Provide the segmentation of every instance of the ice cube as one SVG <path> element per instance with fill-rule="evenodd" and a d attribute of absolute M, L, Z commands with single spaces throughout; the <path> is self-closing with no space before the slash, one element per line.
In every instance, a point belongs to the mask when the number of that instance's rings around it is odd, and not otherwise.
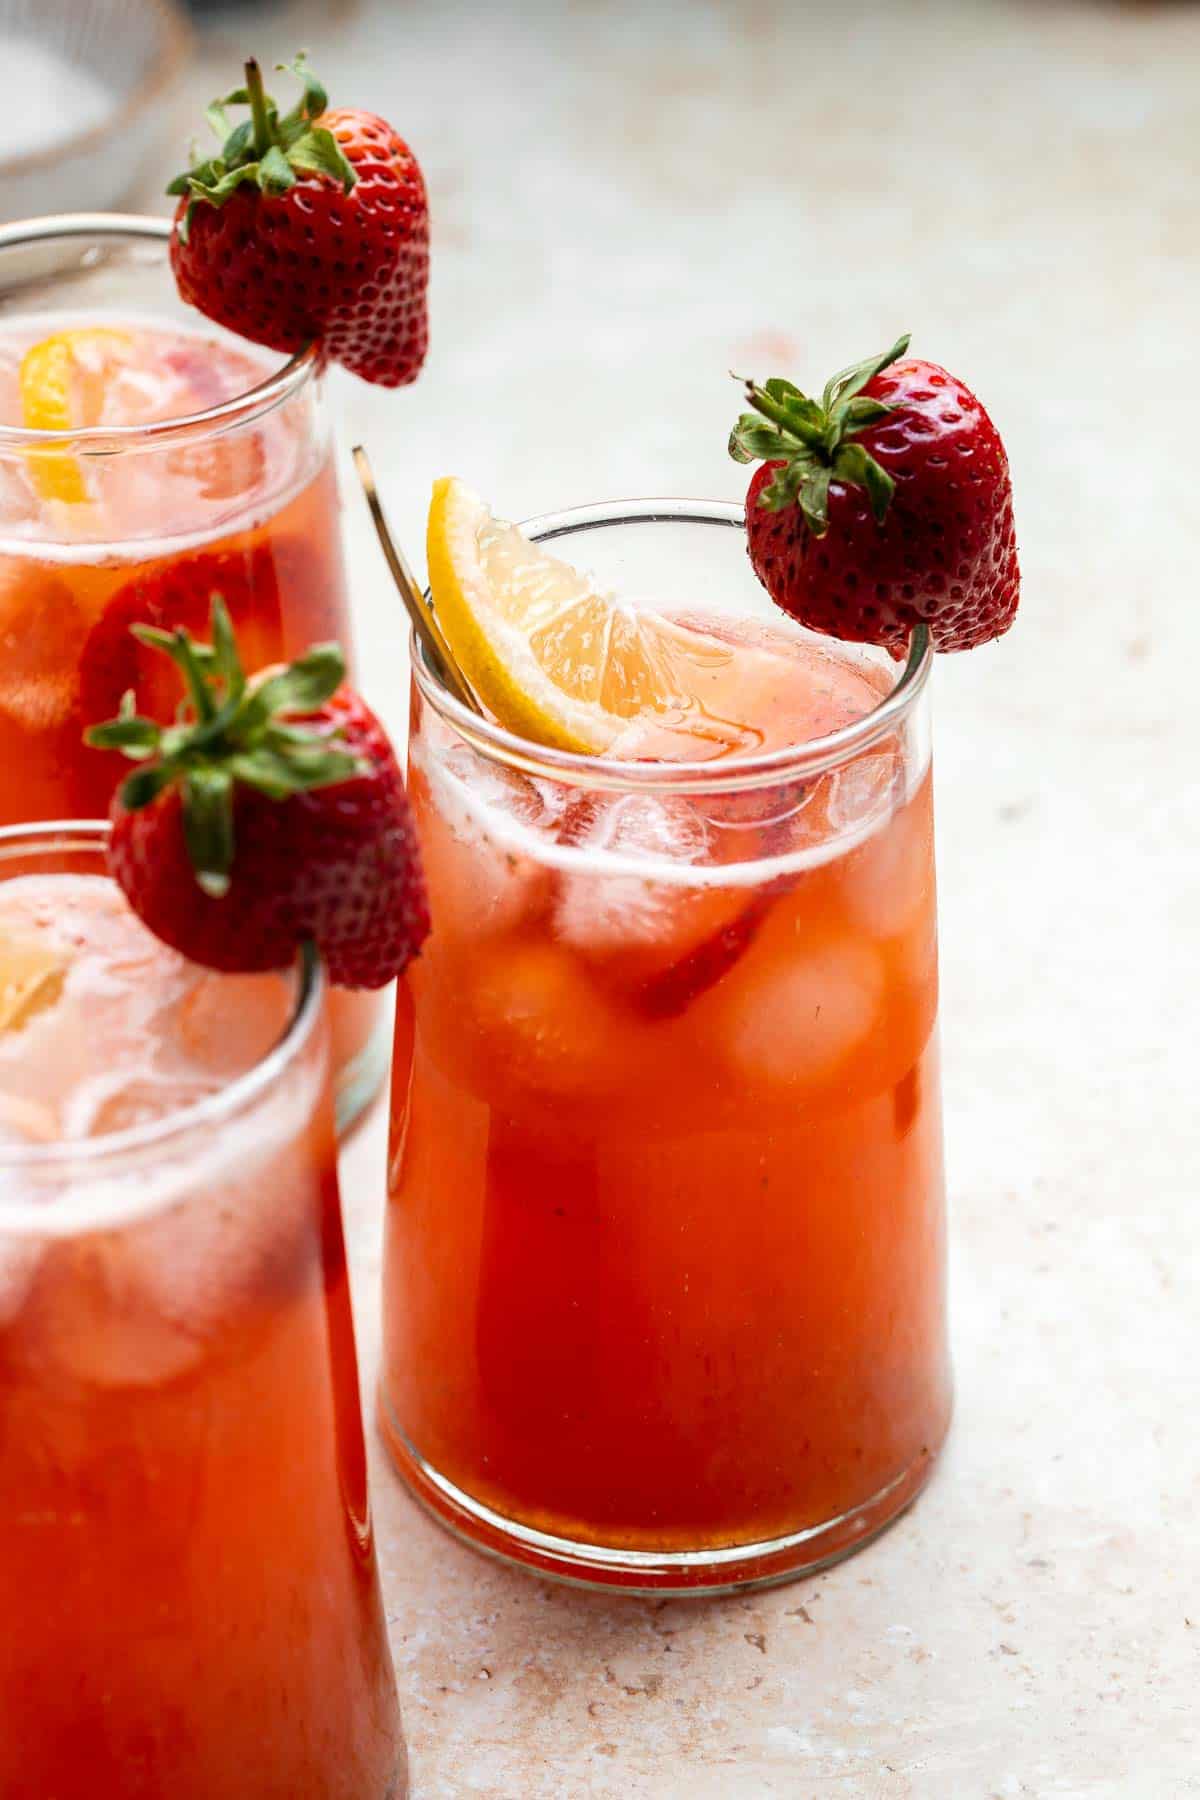
<path fill-rule="evenodd" d="M 138 1123 L 190 1100 L 197 1066 L 188 1067 L 172 1028 L 172 1011 L 203 977 L 154 938 L 130 911 L 118 888 L 104 877 L 59 875 L 48 881 L 38 876 L 18 877 L 0 886 L 0 1026 L 0 1091 L 26 1110 L 39 1108 L 56 1123 L 51 1135 L 80 1138 Z M 155 1105 L 155 1087 L 171 1072 L 183 1077 L 183 1089 L 164 1091 Z M 217 1077 L 201 1069 L 211 1087 Z"/>
<path fill-rule="evenodd" d="M 141 1278 L 136 1254 L 130 1254 L 130 1233 L 94 1234 L 47 1247 L 30 1327 L 40 1352 L 53 1366 L 76 1380 L 98 1387 L 155 1386 L 173 1379 L 192 1366 L 203 1352 L 203 1338 L 185 1322 L 166 1314 Z"/>
<path fill-rule="evenodd" d="M 859 835 L 890 813 L 903 799 L 903 765 L 894 750 L 886 748 L 859 755 L 828 777 L 827 815 L 832 831 Z"/>
<path fill-rule="evenodd" d="M 563 874 L 555 914 L 555 931 L 613 992 L 663 1018 L 685 1009 L 695 996 L 727 973 L 750 942 L 754 932 L 741 933 L 737 943 L 726 939 L 754 902 L 756 887 L 743 881 L 720 881 L 716 865 L 740 853 L 741 840 L 714 828 L 689 799 L 636 795 L 583 801 L 576 816 L 566 815 L 559 836 L 581 852 L 577 868 Z M 714 870 L 713 880 L 698 880 L 687 871 Z"/>
<path fill-rule="evenodd" d="M 437 752 L 436 766 L 431 759 L 416 762 L 429 782 L 429 803 L 418 801 L 421 842 L 436 932 L 467 939 L 504 933 L 539 911 L 549 892 L 549 874 L 538 858 L 539 839 L 549 841 L 563 804 L 555 784 L 535 781 L 520 772 L 495 767 L 465 748 Z"/>
<path fill-rule="evenodd" d="M 634 794 L 610 799 L 585 796 L 564 817 L 559 828 L 559 841 L 581 852 L 578 872 L 564 874 L 556 912 L 557 933 L 579 951 L 601 953 L 630 945 L 660 943 L 669 946 L 702 890 L 654 878 L 656 872 L 691 868 L 705 861 L 711 837 L 705 819 L 686 800 Z"/>
<path fill-rule="evenodd" d="M 457 1057 L 465 1048 L 469 1067 L 476 1071 L 482 1092 L 494 1103 L 498 1083 L 507 1083 L 548 1097 L 580 1097 L 622 1088 L 629 1076 L 619 1022 L 594 983 L 562 947 L 545 941 L 508 944 L 485 959 L 466 996 L 466 1007 L 454 1014 L 454 1043 L 445 1048 Z"/>
<path fill-rule="evenodd" d="M 753 1104 L 753 1090 L 760 1086 L 796 1090 L 822 1083 L 843 1070 L 879 1026 L 885 987 L 884 963 L 872 946 L 847 936 L 805 944 L 793 943 L 780 955 L 748 961 L 704 1003 L 706 1030 L 714 1036 L 738 1080 L 746 1084 L 747 1104 Z"/>
<path fill-rule="evenodd" d="M 200 973 L 162 1018 L 163 1048 L 168 1068 L 178 1064 L 180 1072 L 210 1090 L 256 1066 L 284 1036 L 295 1001 L 293 986 L 286 976 L 276 973 L 210 976 Z"/>
<path fill-rule="evenodd" d="M 192 486 L 200 498 L 209 501 L 223 501 L 252 496 L 265 477 L 267 464 L 266 444 L 262 432 L 243 430 L 237 433 L 183 446 L 169 453 L 164 467 L 178 480 L 181 492 Z"/>
<path fill-rule="evenodd" d="M 11 539 L 22 534 L 22 528 L 37 527 L 42 520 L 42 508 L 33 481 L 28 461 L 19 457 L 0 458 L 0 518 L 4 519 L 6 535 Z M 5 411 L 2 416 L 11 417 L 11 413 Z"/>
<path fill-rule="evenodd" d="M 249 1142 L 240 1158 L 229 1151 L 228 1136 L 237 1127 L 225 1125 L 222 1152 L 207 1171 L 200 1160 L 188 1167 L 189 1193 L 183 1200 L 111 1231 L 96 1232 L 48 1250 L 47 1276 L 39 1283 L 36 1328 L 50 1358 L 75 1378 L 99 1387 L 156 1385 L 181 1377 L 206 1357 L 223 1354 L 226 1339 L 298 1288 L 321 1267 L 318 1188 L 311 1171 L 312 1141 L 303 1134 L 290 1152 L 272 1152 L 269 1161 Z"/>
<path fill-rule="evenodd" d="M 888 819 L 845 859 L 840 882 L 850 916 L 875 938 L 899 938 L 924 925 L 932 927 L 935 885 L 931 806 L 928 783 L 911 801 Z"/>

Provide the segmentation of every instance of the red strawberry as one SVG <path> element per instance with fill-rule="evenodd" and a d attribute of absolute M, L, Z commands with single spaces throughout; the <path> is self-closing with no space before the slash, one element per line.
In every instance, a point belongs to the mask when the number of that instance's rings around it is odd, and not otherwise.
<path fill-rule="evenodd" d="M 420 167 L 404 140 L 376 114 L 328 108 L 326 93 L 300 56 L 290 67 L 305 84 L 298 107 L 282 118 L 264 90 L 257 62 L 246 63 L 246 85 L 209 109 L 209 121 L 224 141 L 220 154 L 178 176 L 167 191 L 180 196 L 171 245 L 172 264 L 181 297 L 227 328 L 276 350 L 294 352 L 316 340 L 326 355 L 372 383 L 392 387 L 415 381 L 427 354 L 428 203 Z M 252 117 L 230 131 L 224 108 L 248 104 Z"/>
<path fill-rule="evenodd" d="M 986 411 L 966 386 L 937 365 L 903 357 L 909 340 L 904 336 L 889 352 L 844 371 L 827 385 L 819 405 L 784 380 L 746 386 L 753 412 L 741 416 L 730 439 L 730 452 L 739 462 L 766 461 L 750 482 L 746 510 L 750 557 L 756 573 L 778 606 L 813 630 L 844 639 L 878 643 L 901 655 L 916 624 L 925 623 L 939 651 L 970 649 L 1008 630 L 1019 602 L 1019 577 L 1009 466 L 1002 442 Z"/>
<path fill-rule="evenodd" d="M 213 646 L 195 644 L 188 633 L 134 627 L 140 642 L 167 651 L 184 675 L 190 697 L 187 717 L 167 728 L 137 713 L 129 694 L 118 718 L 88 732 L 89 743 L 122 752 L 144 765 L 128 777 L 113 803 L 109 869 L 142 920 L 158 937 L 195 962 L 220 970 L 248 972 L 288 966 L 302 941 L 313 939 L 335 984 L 380 987 L 404 970 L 428 933 L 430 916 L 402 774 L 384 730 L 359 697 L 341 684 L 345 665 L 337 645 L 317 646 L 293 664 L 246 682 L 227 611 L 218 599 L 212 606 Z"/>
<path fill-rule="evenodd" d="M 253 671 L 277 660 L 283 631 L 283 591 L 287 592 L 289 609 L 316 623 L 325 604 L 322 588 L 331 578 L 312 559 L 305 546 L 285 538 L 244 551 L 204 552 L 144 571 L 117 590 L 84 641 L 78 671 L 80 714 L 86 728 L 113 717 L 127 692 L 132 690 L 138 711 L 169 724 L 180 697 L 178 672 L 155 648 L 140 641 L 131 630 L 137 624 L 198 635 L 206 629 L 214 596 L 220 596 L 231 616 L 244 666 Z M 103 816 L 125 766 L 119 756 L 98 751 L 83 759 L 76 803 L 81 816 Z"/>

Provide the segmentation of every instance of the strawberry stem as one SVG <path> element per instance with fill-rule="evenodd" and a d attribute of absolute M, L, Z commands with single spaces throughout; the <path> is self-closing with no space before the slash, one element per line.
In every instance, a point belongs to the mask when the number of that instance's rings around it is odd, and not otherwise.
<path fill-rule="evenodd" d="M 176 227 L 180 242 L 186 242 L 197 207 L 205 203 L 219 208 L 237 191 L 248 185 L 271 197 L 283 196 L 301 180 L 335 180 L 348 194 L 357 182 L 354 168 L 331 130 L 319 122 L 326 104 L 326 92 L 301 55 L 288 68 L 304 86 L 298 103 L 282 116 L 273 98 L 265 92 L 261 68 L 254 57 L 244 63 L 245 85 L 211 104 L 206 115 L 211 126 L 223 140 L 217 153 L 192 164 L 169 184 L 166 193 L 187 198 Z M 229 108 L 248 106 L 250 117 L 231 127 Z"/>
<path fill-rule="evenodd" d="M 761 386 L 753 381 L 744 382 L 745 397 L 754 411 L 740 415 L 729 438 L 729 455 L 743 464 L 761 460 L 778 467 L 757 498 L 760 508 L 777 512 L 798 504 L 808 528 L 815 537 L 823 536 L 829 524 L 828 504 L 830 481 L 865 488 L 876 523 L 883 524 L 896 487 L 893 479 L 856 439 L 859 433 L 888 417 L 895 410 L 883 401 L 862 393 L 871 380 L 907 352 L 909 338 L 906 333 L 888 350 L 839 372 L 826 386 L 819 403 L 782 378 L 772 378 Z"/>
<path fill-rule="evenodd" d="M 261 70 L 256 58 L 249 58 L 244 65 L 246 86 L 253 124 L 253 138 L 256 157 L 260 160 L 265 157 L 272 144 L 272 134 Z"/>

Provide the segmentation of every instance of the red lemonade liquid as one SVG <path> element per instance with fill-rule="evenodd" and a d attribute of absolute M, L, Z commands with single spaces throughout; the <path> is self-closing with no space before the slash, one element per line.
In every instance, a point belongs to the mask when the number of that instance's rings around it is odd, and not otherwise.
<path fill-rule="evenodd" d="M 0 1791 L 7 1800 L 198 1800 L 244 1794 L 258 1800 L 378 1800 L 403 1793 L 403 1753 L 372 1543 L 322 1026 L 294 1067 L 206 1125 L 165 1138 L 153 1133 L 256 1069 L 284 1032 L 295 1001 L 290 978 L 216 976 L 192 967 L 148 935 L 106 876 L 55 872 L 0 879 L 0 1617 Z M 122 1152 L 116 1133 L 151 1128 L 142 1150 Z M 54 1167 L 22 1163 L 19 1152 L 59 1147 Z"/>

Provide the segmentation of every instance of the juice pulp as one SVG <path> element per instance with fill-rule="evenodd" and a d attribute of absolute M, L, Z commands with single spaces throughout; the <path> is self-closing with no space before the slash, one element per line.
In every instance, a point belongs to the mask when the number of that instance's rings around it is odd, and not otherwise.
<path fill-rule="evenodd" d="M 413 731 L 411 789 L 426 858 L 435 932 L 398 996 L 385 1283 L 384 1426 L 402 1468 L 428 1501 L 466 1532 L 522 1557 L 505 1523 L 591 1546 L 664 1554 L 767 1544 L 825 1527 L 916 1490 L 948 1422 L 932 815 L 927 752 L 900 727 L 835 770 L 746 792 L 585 791 L 490 764 L 423 705 Z M 891 683 L 850 651 L 751 625 L 716 627 L 732 647 L 727 677 L 710 698 L 732 744 L 791 745 L 849 724 L 875 708 Z M 677 725 L 635 724 L 613 754 L 698 754 Z"/>
<path fill-rule="evenodd" d="M 403 1749 L 372 1545 L 354 1346 L 340 1220 L 332 1123 L 319 1033 L 305 1059 L 239 1111 L 127 1158 L 98 1156 L 109 1133 L 167 1118 L 256 1065 L 287 1025 L 292 982 L 281 977 L 225 978 L 197 970 L 150 938 L 103 875 L 34 872 L 0 882 L 0 1559 L 0 1790 L 7 1800 L 193 1800 L 240 1794 L 284 1800 L 377 1800 L 402 1793 Z M 78 1145 L 78 1161 L 49 1173 L 12 1161 L 11 1145 Z"/>
<path fill-rule="evenodd" d="M 64 499 L 47 490 L 45 464 L 11 451 L 0 463 L 0 823 L 107 816 L 114 788 L 131 766 L 116 754 L 91 751 L 81 740 L 86 727 L 114 714 L 126 688 L 134 689 L 140 710 L 169 722 L 182 693 L 178 677 L 162 657 L 137 646 L 127 628 L 138 620 L 207 637 L 209 594 L 220 590 L 230 608 L 248 670 L 256 669 L 333 638 L 352 651 L 335 478 L 328 445 L 315 428 L 310 396 L 303 395 L 258 419 L 217 435 L 134 449 L 101 460 L 58 455 L 55 467 L 82 480 L 82 498 Z M 266 378 L 272 366 L 222 340 L 170 326 L 107 319 L 98 331 L 87 320 L 8 321 L 0 334 L 0 421 L 13 426 L 23 421 L 19 374 L 23 353 L 55 330 L 76 332 L 70 393 L 74 419 L 87 425 L 154 427 L 246 393 Z M 348 1067 L 364 1048 L 379 1011 L 375 996 L 342 992 L 331 999 L 335 1071 Z"/>

